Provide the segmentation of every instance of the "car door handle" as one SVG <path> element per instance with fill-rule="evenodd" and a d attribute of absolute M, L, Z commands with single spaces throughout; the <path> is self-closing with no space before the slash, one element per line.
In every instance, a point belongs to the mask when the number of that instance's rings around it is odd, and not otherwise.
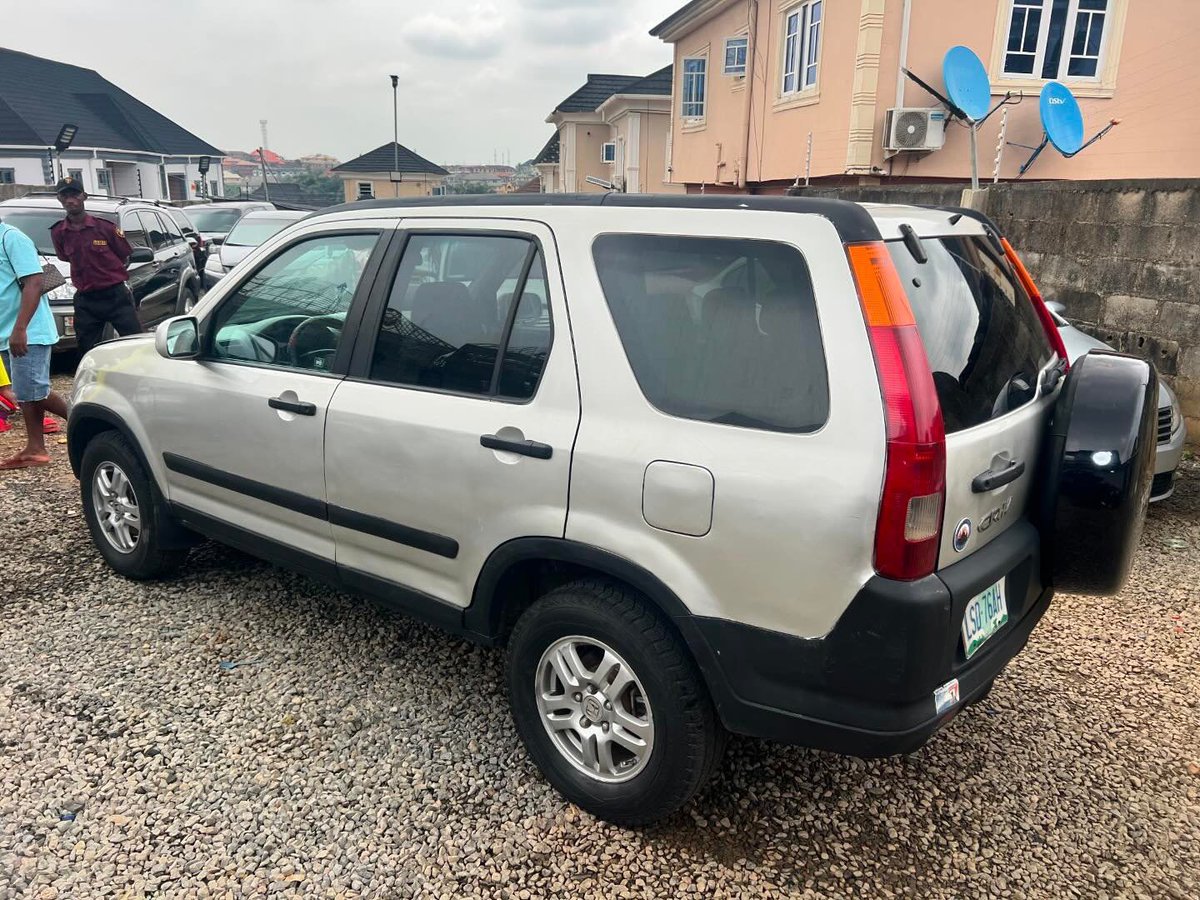
<path fill-rule="evenodd" d="M 268 405 L 274 409 L 291 412 L 299 415 L 310 416 L 315 416 L 317 409 L 316 405 L 310 402 L 296 401 L 287 400 L 277 397 L 273 397 L 268 400 Z"/>
<path fill-rule="evenodd" d="M 1026 466 L 1023 461 L 1012 460 L 1006 467 L 999 469 L 992 469 L 978 475 L 973 479 L 972 488 L 973 493 L 986 493 L 1016 481 L 1025 471 Z"/>
<path fill-rule="evenodd" d="M 530 440 L 516 441 L 503 439 L 493 434 L 485 434 L 480 437 L 480 445 L 489 449 L 511 452 L 539 459 L 548 459 L 552 458 L 553 449 L 550 445 Z"/>

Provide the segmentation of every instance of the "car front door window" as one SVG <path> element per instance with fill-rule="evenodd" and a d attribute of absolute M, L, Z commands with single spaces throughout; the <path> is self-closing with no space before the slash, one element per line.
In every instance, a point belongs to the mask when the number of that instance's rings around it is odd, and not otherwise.
<path fill-rule="evenodd" d="M 323 235 L 295 243 L 268 261 L 242 283 L 216 311 L 208 357 L 215 360 L 249 363 L 322 372 L 330 370 L 340 344 L 345 317 L 378 237 L 377 233 Z"/>

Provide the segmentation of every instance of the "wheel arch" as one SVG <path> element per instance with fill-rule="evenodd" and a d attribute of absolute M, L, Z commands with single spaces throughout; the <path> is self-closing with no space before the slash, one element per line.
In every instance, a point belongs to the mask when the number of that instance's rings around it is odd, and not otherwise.
<path fill-rule="evenodd" d="M 99 434 L 106 431 L 116 431 L 126 440 L 150 478 L 155 478 L 155 469 L 150 464 L 140 444 L 128 426 L 119 415 L 104 407 L 89 403 L 79 403 L 74 406 L 71 412 L 67 438 L 69 462 L 74 475 L 78 478 L 84 453 L 89 442 Z"/>

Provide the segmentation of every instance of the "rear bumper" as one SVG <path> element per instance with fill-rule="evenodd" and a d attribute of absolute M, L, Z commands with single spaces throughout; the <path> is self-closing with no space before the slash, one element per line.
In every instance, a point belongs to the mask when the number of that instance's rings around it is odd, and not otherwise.
<path fill-rule="evenodd" d="M 53 348 L 55 352 L 74 350 L 78 346 L 73 324 L 74 320 L 74 306 L 52 305 L 51 309 L 59 337 L 58 341 Z"/>
<path fill-rule="evenodd" d="M 695 618 L 678 621 L 694 651 L 726 727 L 735 732 L 863 757 L 886 756 L 916 750 L 966 705 L 979 696 L 1025 644 L 1050 603 L 1053 591 L 1042 585 L 1039 534 L 1033 526 L 1023 521 L 965 560 L 918 582 L 902 583 L 875 577 L 859 592 L 832 631 L 822 639 L 806 639 L 723 620 Z M 966 661 L 959 629 L 967 602 L 1003 577 L 1010 621 Z M 957 679 L 960 701 L 939 712 L 935 704 L 935 690 L 953 679 Z"/>

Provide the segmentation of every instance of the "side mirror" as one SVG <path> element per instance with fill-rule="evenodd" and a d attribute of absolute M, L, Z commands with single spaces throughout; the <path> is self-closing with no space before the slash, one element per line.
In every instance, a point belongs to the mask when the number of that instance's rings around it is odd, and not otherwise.
<path fill-rule="evenodd" d="M 154 261 L 154 251 L 146 247 L 137 247 L 132 250 L 129 260 L 130 263 L 148 263 Z"/>
<path fill-rule="evenodd" d="M 155 329 L 155 348 L 159 355 L 168 359 L 194 359 L 198 357 L 200 348 L 198 319 L 191 316 L 178 316 L 164 321 Z"/>
<path fill-rule="evenodd" d="M 194 251 L 198 246 L 198 241 L 195 237 L 191 236 L 185 236 L 185 240 L 188 244 Z"/>

